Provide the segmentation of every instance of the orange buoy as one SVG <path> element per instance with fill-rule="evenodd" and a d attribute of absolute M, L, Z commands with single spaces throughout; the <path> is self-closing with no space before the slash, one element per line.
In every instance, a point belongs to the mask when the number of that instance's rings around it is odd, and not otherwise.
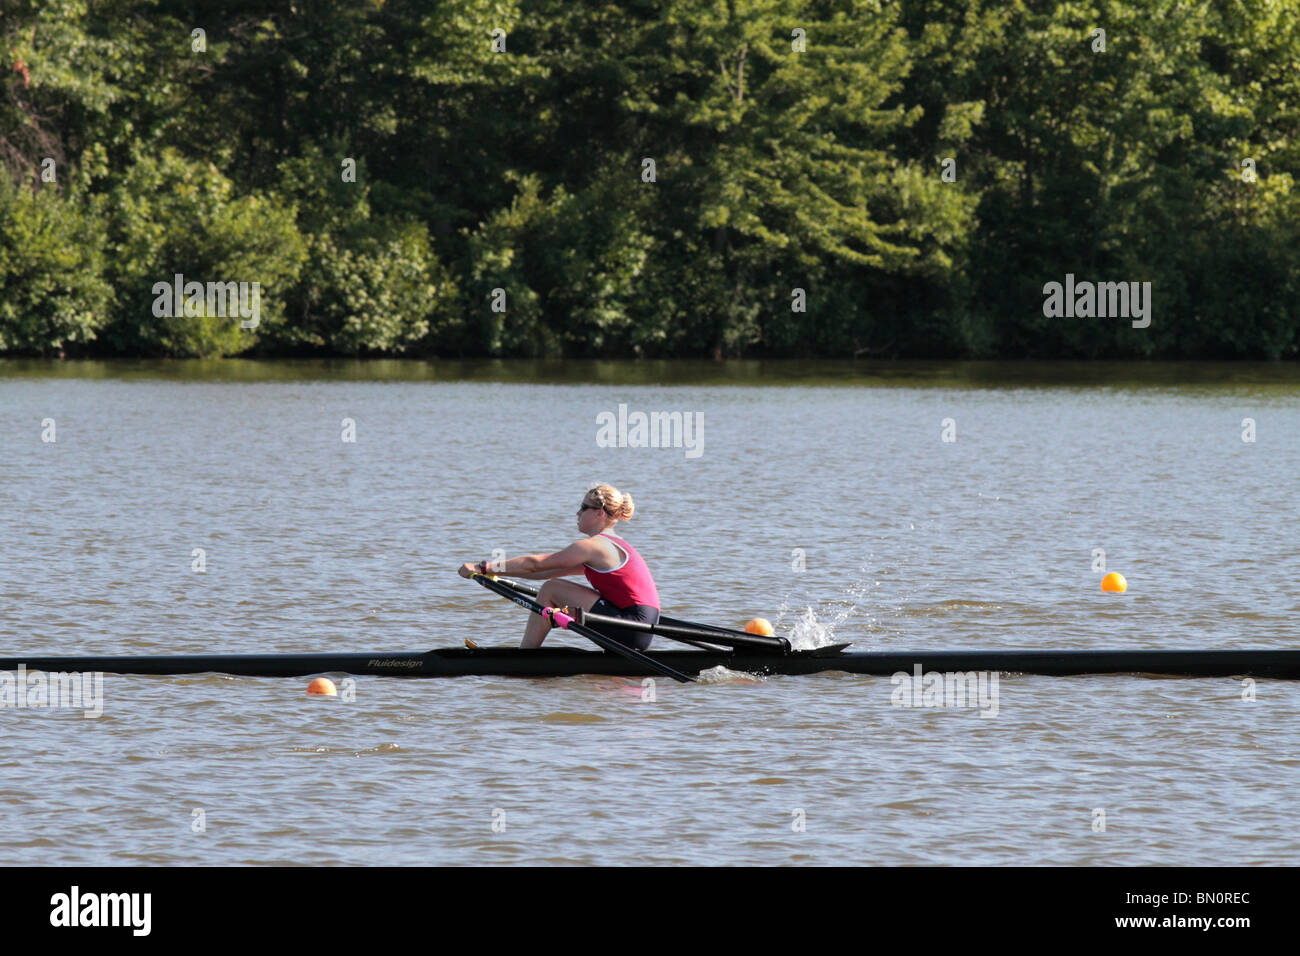
<path fill-rule="evenodd" d="M 1101 590 L 1109 592 L 1116 592 L 1121 593 L 1127 591 L 1127 582 L 1123 575 L 1116 572 L 1112 572 L 1105 575 L 1101 583 Z"/>
<path fill-rule="evenodd" d="M 774 631 L 772 625 L 766 618 L 755 618 L 750 620 L 746 623 L 744 628 L 747 633 L 765 636 L 774 636 Z"/>
<path fill-rule="evenodd" d="M 337 696 L 337 689 L 335 684 L 329 678 L 315 678 L 309 685 L 307 689 L 307 695 Z"/>

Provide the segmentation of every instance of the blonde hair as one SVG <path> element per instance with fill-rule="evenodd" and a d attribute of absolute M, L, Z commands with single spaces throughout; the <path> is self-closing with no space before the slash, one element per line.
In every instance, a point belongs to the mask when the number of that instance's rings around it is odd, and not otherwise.
<path fill-rule="evenodd" d="M 615 519 L 625 521 L 630 520 L 634 513 L 634 503 L 631 495 L 622 493 L 615 488 L 607 484 L 595 484 L 584 495 L 583 504 L 600 507 L 606 515 Z"/>

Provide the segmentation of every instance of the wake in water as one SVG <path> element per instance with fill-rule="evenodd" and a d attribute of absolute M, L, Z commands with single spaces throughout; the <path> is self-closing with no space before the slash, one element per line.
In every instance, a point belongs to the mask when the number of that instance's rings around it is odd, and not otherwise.
<path fill-rule="evenodd" d="M 763 683 L 768 679 L 764 676 L 740 670 L 734 670 L 720 665 L 718 666 L 700 671 L 698 675 L 698 683 L 703 684 L 746 683 Z"/>

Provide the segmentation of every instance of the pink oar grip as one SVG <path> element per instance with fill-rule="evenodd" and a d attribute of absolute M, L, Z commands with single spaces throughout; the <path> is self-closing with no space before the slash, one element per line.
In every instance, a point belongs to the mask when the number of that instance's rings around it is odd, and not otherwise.
<path fill-rule="evenodd" d="M 564 629 L 568 629 L 569 625 L 575 621 L 576 619 L 557 608 L 551 607 L 547 607 L 544 612 L 552 621 L 557 626 Z"/>

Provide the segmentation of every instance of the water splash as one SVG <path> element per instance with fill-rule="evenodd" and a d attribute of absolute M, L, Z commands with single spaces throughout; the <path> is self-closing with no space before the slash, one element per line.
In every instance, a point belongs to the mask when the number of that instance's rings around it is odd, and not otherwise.
<path fill-rule="evenodd" d="M 697 680 L 702 684 L 738 683 L 761 683 L 766 681 L 766 677 L 740 670 L 733 670 L 721 665 L 700 671 Z"/>
<path fill-rule="evenodd" d="M 882 586 L 879 580 L 848 585 L 844 590 L 845 598 L 825 603 L 818 608 L 808 605 L 795 612 L 788 598 L 780 606 L 774 630 L 789 640 L 793 650 L 810 650 L 839 643 L 850 643 L 865 639 L 867 631 L 875 624 L 875 616 L 864 611 L 871 589 Z M 852 629 L 846 626 L 851 618 L 857 618 Z M 786 623 L 787 615 L 793 615 L 793 621 Z"/>
<path fill-rule="evenodd" d="M 808 606 L 796 618 L 787 636 L 793 650 L 809 650 L 842 642 L 835 639 L 836 628 L 851 616 L 852 610 L 835 609 L 826 620 L 820 620 L 812 607 Z"/>

